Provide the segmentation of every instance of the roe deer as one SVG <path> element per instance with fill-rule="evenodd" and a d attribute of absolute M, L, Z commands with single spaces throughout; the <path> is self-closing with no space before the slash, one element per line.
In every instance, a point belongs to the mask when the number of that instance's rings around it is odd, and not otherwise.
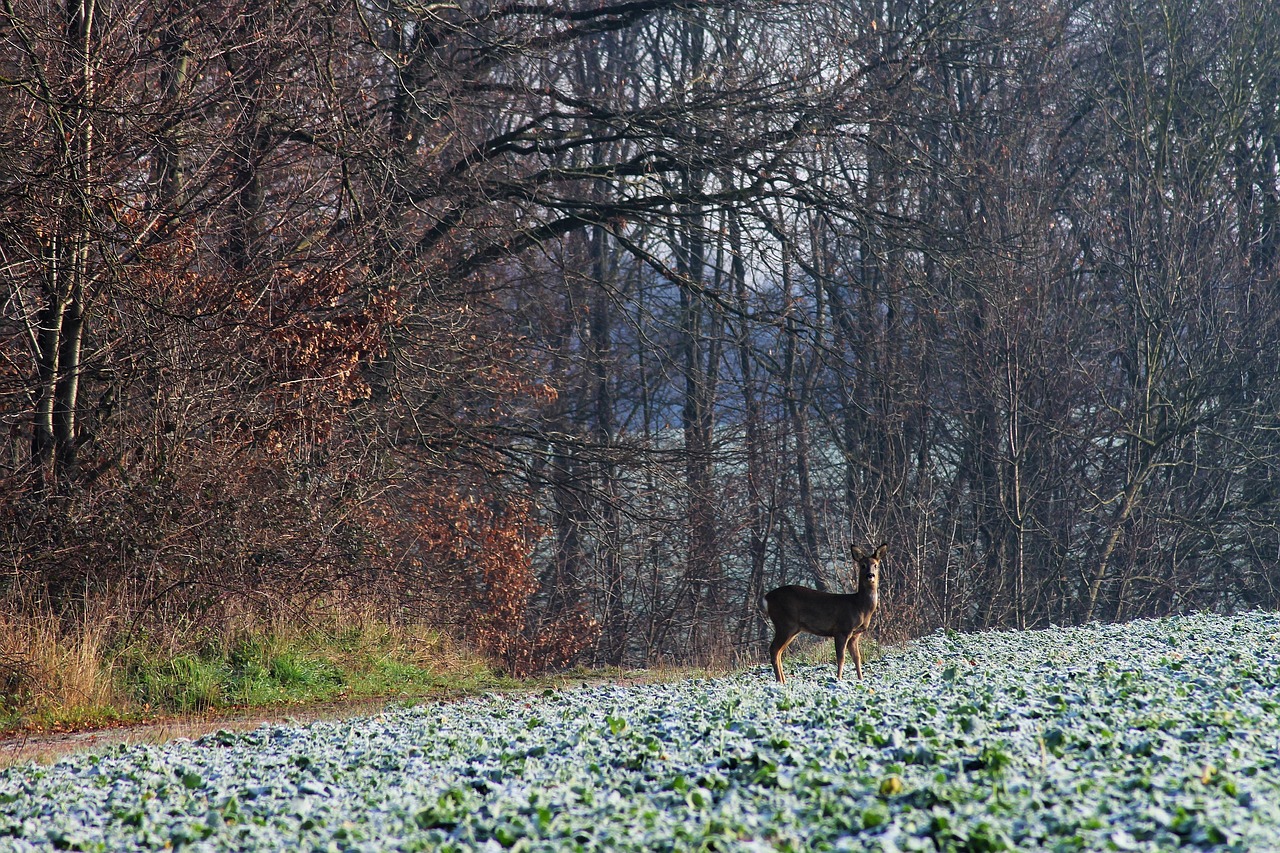
<path fill-rule="evenodd" d="M 859 638 L 869 627 L 878 603 L 879 565 L 887 551 L 887 542 L 870 554 L 865 554 L 855 547 L 850 548 L 852 555 L 859 566 L 858 590 L 851 594 L 833 594 L 795 585 L 782 586 L 764 595 L 764 602 L 775 632 L 770 648 L 771 659 L 778 683 L 786 682 L 781 662 L 782 653 L 800 632 L 834 638 L 837 668 L 836 678 L 841 680 L 847 646 L 852 641 L 857 677 L 862 679 L 862 671 Z"/>

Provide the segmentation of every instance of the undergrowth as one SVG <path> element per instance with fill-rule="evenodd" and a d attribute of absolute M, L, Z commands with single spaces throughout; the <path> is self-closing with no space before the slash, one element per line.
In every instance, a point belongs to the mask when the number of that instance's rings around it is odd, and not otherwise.
<path fill-rule="evenodd" d="M 440 634 L 420 628 L 395 628 L 385 625 L 367 624 L 333 631 L 283 631 L 242 635 L 229 642 L 209 642 L 196 651 L 166 657 L 144 640 L 121 650 L 113 659 L 118 684 L 141 706 L 183 712 L 200 712 L 219 707 L 264 706 L 292 703 L 402 694 L 416 696 L 443 689 L 465 689 L 496 682 L 500 677 L 480 658 L 465 654 Z"/>
<path fill-rule="evenodd" d="M 322 626 L 248 624 L 218 632 L 181 625 L 156 634 L 112 632 L 112 622 L 102 614 L 86 614 L 69 624 L 55 619 L 20 615 L 0 626 L 0 731 L 77 729 L 180 715 L 198 715 L 240 709 L 373 698 L 417 698 L 509 686 L 515 682 L 496 671 L 489 663 L 440 632 L 420 626 L 392 625 L 374 618 L 345 616 Z"/>
<path fill-rule="evenodd" d="M 792 642 L 784 653 L 782 661 L 785 672 L 793 666 L 830 666 L 834 675 L 835 659 L 834 645 L 831 639 L 802 634 Z M 864 665 L 881 659 L 884 655 L 884 648 L 876 641 L 864 637 L 860 642 L 861 655 Z M 855 677 L 853 652 L 851 647 L 846 654 L 845 678 Z"/>

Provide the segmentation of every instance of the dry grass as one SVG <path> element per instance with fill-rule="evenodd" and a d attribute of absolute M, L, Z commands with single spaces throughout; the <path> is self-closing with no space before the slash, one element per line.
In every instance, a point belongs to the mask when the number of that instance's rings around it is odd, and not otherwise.
<path fill-rule="evenodd" d="M 110 707 L 119 700 L 109 671 L 103 665 L 114 622 L 108 607 L 91 605 L 69 617 L 60 619 L 50 613 L 9 606 L 9 616 L 0 627 L 0 710 L 11 714 L 22 708 L 44 713 L 54 709 L 92 709 Z"/>
<path fill-rule="evenodd" d="M 311 618 L 264 619 L 246 611 L 216 622 L 198 624 L 176 618 L 164 627 L 150 619 L 145 630 L 118 615 L 126 607 L 91 601 L 72 616 L 59 616 L 26 602 L 4 601 L 0 606 L 10 617 L 0 621 L 0 730 L 67 730 L 193 714 L 217 713 L 239 708 L 267 708 L 378 697 L 418 697 L 507 685 L 485 659 L 443 632 L 420 625 L 391 624 L 375 609 L 314 608 Z"/>

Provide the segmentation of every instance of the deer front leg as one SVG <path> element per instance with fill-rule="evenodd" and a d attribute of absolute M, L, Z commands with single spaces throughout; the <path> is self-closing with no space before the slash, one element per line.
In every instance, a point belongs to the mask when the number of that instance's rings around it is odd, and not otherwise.
<path fill-rule="evenodd" d="M 860 639 L 861 633 L 855 633 L 851 639 L 854 655 L 855 665 L 858 679 L 862 680 L 862 664 L 860 650 Z"/>
<path fill-rule="evenodd" d="M 849 635 L 836 635 L 834 639 L 836 654 L 836 661 L 837 665 L 836 680 L 842 680 L 842 676 L 846 653 L 847 645 L 849 641 Z"/>

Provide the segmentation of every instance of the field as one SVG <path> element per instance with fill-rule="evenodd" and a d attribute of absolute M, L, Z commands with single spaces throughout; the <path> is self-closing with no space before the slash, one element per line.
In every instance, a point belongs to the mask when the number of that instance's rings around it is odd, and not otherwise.
<path fill-rule="evenodd" d="M 0 850 L 160 848 L 270 850 L 606 849 L 611 850 L 1161 850 L 1176 846 L 1243 850 L 1280 849 L 1280 615 L 1252 613 L 1233 617 L 1198 615 L 1109 626 L 975 634 L 937 633 L 869 662 L 864 681 L 833 682 L 833 666 L 789 667 L 791 682 L 776 686 L 764 665 L 725 678 L 566 690 L 396 710 L 374 717 L 219 734 L 163 747 L 128 746 L 0 772 Z"/>

